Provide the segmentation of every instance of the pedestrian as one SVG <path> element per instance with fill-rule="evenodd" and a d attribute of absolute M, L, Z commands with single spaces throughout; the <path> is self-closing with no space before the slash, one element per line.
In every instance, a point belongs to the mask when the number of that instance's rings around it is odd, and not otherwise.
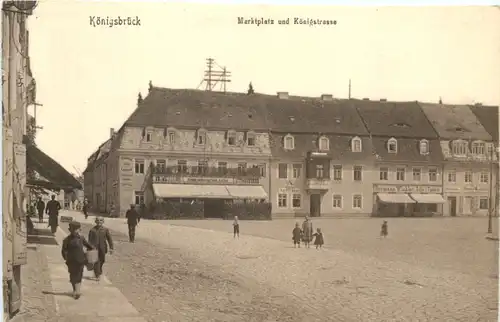
<path fill-rule="evenodd" d="M 80 234 L 81 226 L 79 222 L 73 221 L 69 223 L 69 228 L 70 234 L 63 240 L 62 247 L 62 256 L 65 261 L 68 268 L 70 282 L 73 289 L 73 296 L 75 299 L 79 299 L 81 295 L 81 285 L 86 258 L 85 253 L 83 248 L 85 247 L 89 250 L 94 248 Z"/>
<path fill-rule="evenodd" d="M 88 240 L 91 245 L 98 251 L 98 259 L 94 266 L 94 272 L 96 280 L 99 281 L 101 276 L 103 272 L 103 266 L 105 262 L 105 258 L 108 251 L 108 244 L 109 246 L 109 253 L 112 254 L 114 249 L 113 241 L 110 233 L 108 228 L 103 226 L 104 218 L 98 216 L 95 221 L 96 225 L 89 231 Z"/>
<path fill-rule="evenodd" d="M 317 228 L 317 232 L 312 235 L 315 237 L 314 245 L 316 246 L 316 249 L 320 249 L 324 243 L 324 238 L 322 233 L 321 228 Z"/>
<path fill-rule="evenodd" d="M 60 201 L 55 200 L 55 195 L 51 195 L 51 200 L 47 203 L 46 208 L 46 212 L 49 216 L 48 225 L 51 229 L 51 231 L 53 234 L 57 231 L 58 223 L 59 210 L 61 210 L 61 206 L 59 202 Z"/>
<path fill-rule="evenodd" d="M 239 236 L 240 231 L 239 226 L 239 221 L 238 216 L 234 216 L 233 225 L 233 234 L 234 234 L 233 238 L 237 238 L 235 237 L 237 236 L 239 240 Z"/>
<path fill-rule="evenodd" d="M 87 198 L 86 197 L 83 203 L 83 212 L 86 220 L 88 217 L 88 210 L 89 206 Z"/>
<path fill-rule="evenodd" d="M 302 237 L 302 231 L 300 228 L 299 222 L 296 222 L 295 227 L 292 232 L 292 239 L 294 243 L 294 248 L 300 248 L 300 245 Z"/>
<path fill-rule="evenodd" d="M 135 208 L 135 204 L 131 204 L 129 210 L 127 210 L 126 215 L 128 228 L 129 236 L 129 242 L 134 243 L 135 241 L 135 234 L 136 228 L 138 224 L 140 221 L 140 215 Z"/>
<path fill-rule="evenodd" d="M 384 238 L 386 238 L 388 235 L 388 225 L 387 221 L 384 220 L 381 226 L 380 236 Z"/>
<path fill-rule="evenodd" d="M 39 197 L 37 202 L 36 204 L 36 208 L 38 212 L 39 222 L 39 223 L 43 223 L 43 218 L 45 207 L 45 203 L 43 202 L 41 197 Z"/>
<path fill-rule="evenodd" d="M 310 242 L 312 241 L 313 235 L 313 229 L 312 222 L 310 221 L 308 216 L 306 216 L 304 221 L 302 225 L 302 230 L 303 236 L 302 234 L 302 239 L 304 243 L 306 248 L 310 248 Z"/>

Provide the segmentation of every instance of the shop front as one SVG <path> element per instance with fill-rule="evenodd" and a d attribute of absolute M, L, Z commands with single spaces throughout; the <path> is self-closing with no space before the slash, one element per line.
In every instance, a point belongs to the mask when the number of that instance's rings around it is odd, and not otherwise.
<path fill-rule="evenodd" d="M 453 187 L 446 187 L 445 192 L 446 198 L 448 202 L 444 212 L 445 216 L 487 216 L 489 209 L 489 201 L 490 191 L 485 187 L 474 185 L 457 186 Z"/>
<path fill-rule="evenodd" d="M 445 201 L 442 195 L 442 186 L 406 185 L 387 185 L 375 184 L 373 189 L 374 193 L 374 215 L 382 217 L 419 217 L 439 215 L 443 215 L 443 205 Z"/>

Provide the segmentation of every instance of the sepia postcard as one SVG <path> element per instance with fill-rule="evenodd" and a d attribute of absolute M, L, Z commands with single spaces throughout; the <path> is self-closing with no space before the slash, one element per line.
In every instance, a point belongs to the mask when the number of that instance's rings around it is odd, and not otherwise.
<path fill-rule="evenodd" d="M 3 321 L 160 322 L 283 322 L 498 321 L 498 262 L 500 198 L 499 172 L 500 38 L 500 9 L 493 6 L 439 6 L 417 7 L 183 3 L 179 2 L 57 1 L 2 1 L 2 133 Z"/>

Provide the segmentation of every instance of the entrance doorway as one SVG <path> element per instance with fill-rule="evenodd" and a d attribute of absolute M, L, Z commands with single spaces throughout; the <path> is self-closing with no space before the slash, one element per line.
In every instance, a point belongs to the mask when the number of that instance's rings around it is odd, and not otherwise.
<path fill-rule="evenodd" d="M 457 201 L 456 197 L 450 197 L 446 198 L 448 199 L 449 212 L 450 216 L 456 216 L 457 214 Z"/>
<path fill-rule="evenodd" d="M 204 202 L 204 217 L 207 218 L 225 218 L 225 209 L 224 200 L 222 199 L 206 199 L 202 202 Z"/>
<path fill-rule="evenodd" d="M 310 197 L 310 215 L 313 217 L 320 217 L 321 215 L 321 195 L 319 194 L 311 194 Z"/>

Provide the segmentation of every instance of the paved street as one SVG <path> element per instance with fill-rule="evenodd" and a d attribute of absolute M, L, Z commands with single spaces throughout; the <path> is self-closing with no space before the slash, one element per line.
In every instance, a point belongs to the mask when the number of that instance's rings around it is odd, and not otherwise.
<path fill-rule="evenodd" d="M 484 240 L 485 220 L 463 219 L 459 221 L 436 219 L 414 220 L 390 220 L 390 239 L 378 240 L 379 219 L 314 221 L 326 232 L 327 249 L 321 251 L 291 248 L 291 231 L 294 221 L 256 222 L 242 222 L 242 235 L 240 240 L 233 240 L 229 221 L 143 221 L 138 228 L 136 244 L 128 244 L 125 235 L 127 228 L 124 219 L 106 219 L 105 225 L 111 228 L 117 242 L 117 251 L 105 266 L 106 274 L 113 285 L 118 288 L 147 321 L 497 321 L 497 280 L 493 275 L 496 242 Z M 75 214 L 78 220 L 91 224 L 92 218 L 84 220 L 80 214 Z M 186 226 L 203 226 L 203 229 Z"/>

